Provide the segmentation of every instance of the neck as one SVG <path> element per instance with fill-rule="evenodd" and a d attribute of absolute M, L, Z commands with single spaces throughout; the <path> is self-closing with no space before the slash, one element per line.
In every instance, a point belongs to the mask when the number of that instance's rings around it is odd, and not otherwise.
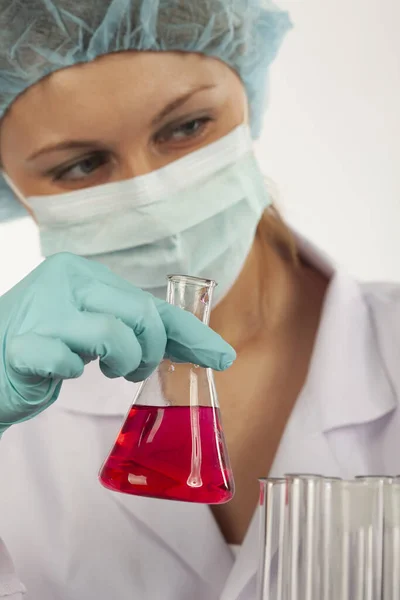
<path fill-rule="evenodd" d="M 282 257 L 264 240 L 257 234 L 250 254 L 238 279 L 226 297 L 213 311 L 211 317 L 211 327 L 229 342 L 239 354 L 245 348 L 255 342 L 262 340 L 269 344 L 284 340 L 291 344 L 306 332 L 315 337 L 327 283 L 323 276 L 314 270 L 303 265 L 296 265 Z"/>

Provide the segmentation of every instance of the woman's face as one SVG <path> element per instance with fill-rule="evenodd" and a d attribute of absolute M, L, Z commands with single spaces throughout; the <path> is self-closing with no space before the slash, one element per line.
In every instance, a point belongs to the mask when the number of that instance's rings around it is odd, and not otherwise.
<path fill-rule="evenodd" d="M 17 99 L 5 117 L 1 127 L 0 152 L 4 170 L 24 196 L 56 194 L 130 178 L 148 173 L 222 137 L 244 121 L 246 110 L 244 89 L 237 75 L 220 61 L 194 54 L 174 53 L 130 52 L 106 56 L 91 63 L 77 66 L 57 72 L 34 86 Z"/>

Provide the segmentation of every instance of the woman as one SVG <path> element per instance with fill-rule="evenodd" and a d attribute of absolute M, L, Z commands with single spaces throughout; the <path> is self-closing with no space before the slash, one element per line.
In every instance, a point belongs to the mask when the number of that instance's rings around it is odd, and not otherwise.
<path fill-rule="evenodd" d="M 316 471 L 335 476 L 399 471 L 398 344 L 400 337 L 399 288 L 359 285 L 334 267 L 303 240 L 294 238 L 275 212 L 250 146 L 260 132 L 268 67 L 290 22 L 266 0 L 112 0 L 32 0 L 23 4 L 2 0 L 0 15 L 0 101 L 2 114 L 0 148 L 4 177 L 20 199 L 2 196 L 2 215 L 15 216 L 27 210 L 38 224 L 45 262 L 0 300 L 0 332 L 3 350 L 0 361 L 1 472 L 0 531 L 31 599 L 50 600 L 95 599 L 208 600 L 253 599 L 257 559 L 257 478 L 261 475 Z M 163 502 L 108 492 L 97 483 L 96 472 L 108 451 L 131 400 L 135 384 L 150 374 L 166 352 L 174 358 L 213 367 L 237 490 L 233 502 L 219 507 Z M 213 331 L 164 303 L 166 275 L 172 271 L 214 278 L 220 283 L 211 321 Z M 3 547 L 0 594 L 18 598 L 22 588 Z"/>

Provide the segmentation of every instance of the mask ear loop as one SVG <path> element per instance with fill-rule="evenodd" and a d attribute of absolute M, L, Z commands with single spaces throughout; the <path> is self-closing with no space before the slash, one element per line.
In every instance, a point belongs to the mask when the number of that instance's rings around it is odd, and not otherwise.
<path fill-rule="evenodd" d="M 34 219 L 34 213 L 33 215 L 32 209 L 27 202 L 25 197 L 24 196 L 13 182 L 9 177 L 3 170 L 1 174 L 8 185 L 20 201 L 21 203 L 24 207 L 33 217 Z"/>
<path fill-rule="evenodd" d="M 243 124 L 249 127 L 250 121 L 250 110 L 248 97 L 246 92 L 244 88 L 243 90 L 244 102 L 244 109 Z"/>

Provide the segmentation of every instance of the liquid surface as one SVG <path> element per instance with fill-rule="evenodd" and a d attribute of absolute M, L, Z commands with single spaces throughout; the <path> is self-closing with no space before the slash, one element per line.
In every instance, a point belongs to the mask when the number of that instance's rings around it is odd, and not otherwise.
<path fill-rule="evenodd" d="M 106 487 L 115 491 L 138 495 L 174 500 L 212 504 L 220 504 L 229 501 L 233 497 L 234 487 L 232 473 L 227 462 L 227 453 L 221 428 L 219 411 L 213 407 L 191 406 L 174 406 L 164 407 L 133 405 L 114 446 L 100 473 L 100 481 Z"/>

